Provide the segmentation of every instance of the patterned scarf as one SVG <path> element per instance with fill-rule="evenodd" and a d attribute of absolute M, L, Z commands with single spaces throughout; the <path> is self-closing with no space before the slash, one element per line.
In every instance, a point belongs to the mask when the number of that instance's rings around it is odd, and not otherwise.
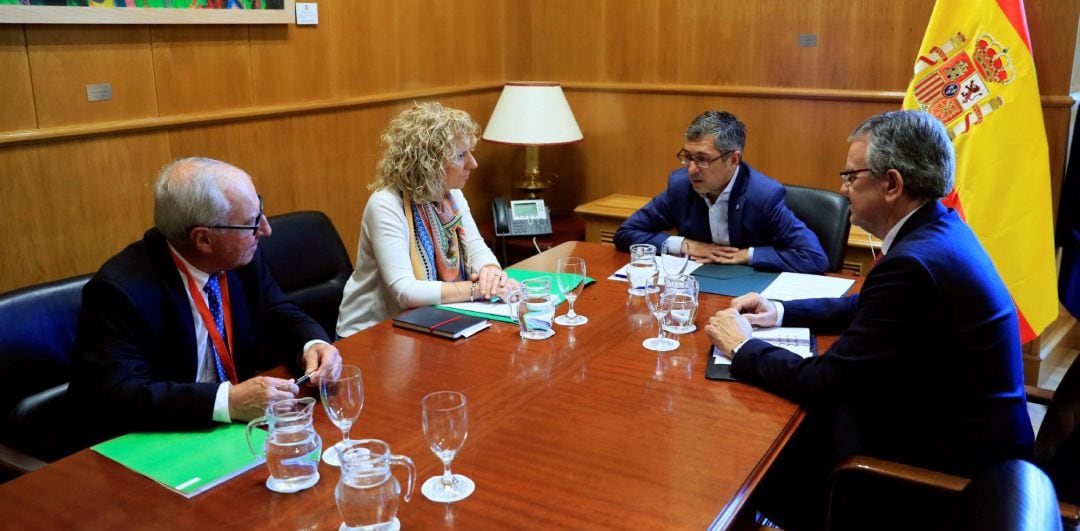
<path fill-rule="evenodd" d="M 416 203 L 412 201 L 409 192 L 404 192 L 403 197 L 404 208 L 410 231 L 410 257 L 416 279 L 424 280 L 457 281 L 468 279 L 469 268 L 467 251 L 464 246 L 465 237 L 459 210 L 450 197 L 449 193 L 439 202 Z"/>

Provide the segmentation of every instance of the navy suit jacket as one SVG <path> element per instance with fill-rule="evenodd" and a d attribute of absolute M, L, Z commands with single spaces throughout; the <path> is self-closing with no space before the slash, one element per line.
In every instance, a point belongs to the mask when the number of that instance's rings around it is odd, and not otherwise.
<path fill-rule="evenodd" d="M 141 239 L 110 259 L 85 286 L 75 347 L 75 367 L 71 390 L 87 410 L 95 436 L 141 429 L 185 429 L 211 426 L 217 383 L 195 383 L 197 358 L 193 318 L 184 281 L 170 255 L 165 238 L 154 228 Z M 327 339 L 324 329 L 286 298 L 264 263 L 260 247 L 249 264 L 226 273 L 230 295 L 233 326 L 233 355 L 239 381 L 253 377 L 258 369 L 294 360 L 309 339 Z"/>
<path fill-rule="evenodd" d="M 1026 408 L 1018 320 L 1013 301 L 985 251 L 956 212 L 934 202 L 920 208 L 902 226 L 889 251 L 868 274 L 860 294 L 838 299 L 813 299 L 785 303 L 784 326 L 806 326 L 820 333 L 840 333 L 839 338 L 823 356 L 805 359 L 756 339 L 745 344 L 734 358 L 732 374 L 739 379 L 768 389 L 805 405 L 810 415 L 825 415 L 836 429 L 831 444 L 835 457 L 864 454 L 955 473 L 972 474 L 987 465 L 1008 458 L 1030 458 L 1033 436 Z"/>
<path fill-rule="evenodd" d="M 754 247 L 753 267 L 760 270 L 823 273 L 828 267 L 828 259 L 814 233 L 788 209 L 785 203 L 786 190 L 780 183 L 758 172 L 743 161 L 729 199 L 728 216 L 728 227 L 731 246 L 741 248 Z M 631 244 L 646 243 L 654 245 L 659 250 L 669 236 L 664 231 L 675 228 L 680 236 L 703 242 L 712 242 L 707 201 L 693 190 L 686 168 L 680 168 L 669 175 L 667 189 L 624 221 L 613 237 L 617 248 L 626 252 Z"/>

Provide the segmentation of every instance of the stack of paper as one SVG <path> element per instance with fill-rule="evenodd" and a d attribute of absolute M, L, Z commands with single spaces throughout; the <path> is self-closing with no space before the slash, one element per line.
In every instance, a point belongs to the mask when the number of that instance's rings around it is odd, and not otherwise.
<path fill-rule="evenodd" d="M 786 349 L 802 357 L 807 358 L 814 355 L 812 340 L 809 328 L 781 327 L 755 329 L 752 336 L 755 339 L 759 339 L 778 347 Z M 714 346 L 713 350 L 714 364 L 730 364 L 731 360 L 721 355 Z"/>

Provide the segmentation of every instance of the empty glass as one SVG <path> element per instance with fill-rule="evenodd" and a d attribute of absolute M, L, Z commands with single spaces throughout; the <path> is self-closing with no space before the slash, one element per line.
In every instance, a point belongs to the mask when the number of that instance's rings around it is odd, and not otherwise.
<path fill-rule="evenodd" d="M 521 337 L 532 340 L 538 340 L 547 339 L 555 334 L 552 325 L 555 309 L 554 301 L 551 295 L 551 282 L 550 277 L 540 277 L 526 280 L 520 283 L 520 288 L 507 295 L 507 302 L 510 308 L 511 315 L 519 324 Z"/>
<path fill-rule="evenodd" d="M 627 274 L 627 279 L 630 286 L 628 291 L 631 295 L 640 296 L 645 294 L 646 285 L 650 278 L 657 272 L 656 259 L 656 247 L 650 244 L 635 244 L 630 246 L 630 262 L 626 268 Z"/>
<path fill-rule="evenodd" d="M 665 331 L 677 334 L 684 334 L 696 331 L 695 319 L 698 307 L 698 298 L 699 288 L 696 279 L 690 275 L 675 275 L 665 278 L 664 294 L 673 296 L 668 322 L 664 327 Z"/>
<path fill-rule="evenodd" d="M 438 391 L 426 395 L 422 401 L 422 424 L 424 435 L 431 449 L 444 465 L 444 472 L 442 476 L 433 477 L 424 482 L 421 491 L 427 498 L 433 501 L 446 503 L 458 501 L 467 497 L 475 490 L 475 484 L 471 479 L 459 474 L 453 474 L 450 469 L 451 463 L 467 438 L 468 428 L 467 402 L 463 393 L 450 391 Z"/>
<path fill-rule="evenodd" d="M 322 404 L 330 421 L 342 431 L 343 440 L 335 446 L 343 447 L 349 440 L 349 430 L 362 411 L 364 400 L 364 395 L 360 369 L 356 366 L 344 365 L 337 376 L 324 377 L 320 384 L 320 393 Z M 329 447 L 323 454 L 322 458 L 324 462 L 332 466 L 339 466 L 339 452 L 333 447 Z"/>
<path fill-rule="evenodd" d="M 344 522 L 339 529 L 387 530 L 400 528 L 400 523 L 395 516 L 398 509 L 401 492 L 400 484 L 390 471 L 391 465 L 404 466 L 408 472 L 408 481 L 404 496 L 406 502 L 410 501 L 415 481 L 415 467 L 411 459 L 402 455 L 391 455 L 388 445 L 381 440 L 365 439 L 347 441 L 334 447 L 341 465 L 341 476 L 335 491 L 335 502 Z"/>
<path fill-rule="evenodd" d="M 666 276 L 680 275 L 684 273 L 688 264 L 690 255 L 688 242 L 684 239 L 677 245 L 671 245 L 667 241 L 661 246 L 662 250 L 659 262 L 662 272 Z"/>
<path fill-rule="evenodd" d="M 558 259 L 556 281 L 560 292 L 566 299 L 569 305 L 569 309 L 567 314 L 555 318 L 555 323 L 564 326 L 578 326 L 588 322 L 588 318 L 576 313 L 574 309 L 574 303 L 585 287 L 586 271 L 585 259 L 578 257 L 566 257 Z"/>
<path fill-rule="evenodd" d="M 644 296 L 650 311 L 657 321 L 658 329 L 657 337 L 644 340 L 642 345 L 647 349 L 655 351 L 670 351 L 679 347 L 679 341 L 664 336 L 665 319 L 671 311 L 671 307 L 674 297 L 665 293 L 656 286 L 658 275 L 654 275 L 647 283 Z"/>

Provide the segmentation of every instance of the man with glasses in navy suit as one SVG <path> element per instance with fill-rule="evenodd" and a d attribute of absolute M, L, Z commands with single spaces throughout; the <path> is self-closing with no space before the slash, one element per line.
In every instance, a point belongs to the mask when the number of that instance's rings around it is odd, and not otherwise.
<path fill-rule="evenodd" d="M 320 325 L 287 299 L 271 276 L 257 243 L 272 232 L 251 178 L 239 168 L 213 159 L 189 158 L 171 163 L 162 170 L 155 188 L 155 227 L 107 262 L 85 286 L 76 343 L 72 393 L 88 411 L 96 437 L 132 430 L 204 428 L 216 422 L 246 421 L 262 415 L 269 401 L 293 398 L 299 390 L 292 379 L 254 375 L 259 368 L 290 362 L 310 378 L 313 386 L 340 369 L 340 356 Z"/>
<path fill-rule="evenodd" d="M 670 173 L 666 189 L 627 219 L 614 235 L 615 246 L 624 252 L 633 244 L 653 244 L 659 252 L 665 246 L 676 249 L 685 241 L 692 259 L 702 263 L 746 264 L 760 270 L 822 273 L 828 268 L 828 259 L 814 233 L 788 209 L 785 203 L 786 189 L 779 183 L 752 168 L 741 159 L 746 137 L 744 125 L 732 114 L 720 111 L 708 111 L 695 118 L 686 131 L 684 147 L 675 156 L 684 167 Z M 664 231 L 677 229 L 678 236 L 671 236 Z"/>

